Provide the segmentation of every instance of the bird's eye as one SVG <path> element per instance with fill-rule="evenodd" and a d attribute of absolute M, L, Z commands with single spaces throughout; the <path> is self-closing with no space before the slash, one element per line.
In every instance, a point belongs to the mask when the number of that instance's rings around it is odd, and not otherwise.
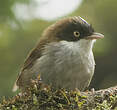
<path fill-rule="evenodd" d="M 77 31 L 74 31 L 74 35 L 75 37 L 79 37 L 80 35 L 81 34 Z"/>

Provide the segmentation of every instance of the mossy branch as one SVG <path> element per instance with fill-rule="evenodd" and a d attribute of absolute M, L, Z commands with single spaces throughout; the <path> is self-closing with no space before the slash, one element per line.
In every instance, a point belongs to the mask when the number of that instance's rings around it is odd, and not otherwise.
<path fill-rule="evenodd" d="M 24 92 L 19 94 L 21 95 L 17 95 L 9 100 L 3 99 L 0 105 L 0 110 L 117 110 L 117 86 L 106 89 L 96 91 L 92 90 L 92 91 L 81 92 L 76 89 L 76 90 L 57 89 L 51 87 L 41 83 L 37 80 L 35 82 L 34 80 L 31 86 L 28 90 L 28 92 Z"/>

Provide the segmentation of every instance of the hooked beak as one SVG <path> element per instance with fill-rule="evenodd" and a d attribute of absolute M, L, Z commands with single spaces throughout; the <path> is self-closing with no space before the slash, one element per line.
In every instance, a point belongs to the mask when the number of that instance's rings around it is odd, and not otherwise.
<path fill-rule="evenodd" d="M 89 40 L 98 39 L 104 38 L 104 35 L 103 34 L 94 32 L 91 36 L 87 36 L 85 39 Z"/>

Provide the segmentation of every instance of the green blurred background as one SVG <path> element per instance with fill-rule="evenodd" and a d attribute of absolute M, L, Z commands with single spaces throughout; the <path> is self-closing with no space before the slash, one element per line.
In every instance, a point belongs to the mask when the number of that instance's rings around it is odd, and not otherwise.
<path fill-rule="evenodd" d="M 63 16 L 59 16 L 55 19 L 49 20 L 47 17 L 45 21 L 43 17 L 33 17 L 32 13 L 28 18 L 29 19 L 22 19 L 25 14 L 20 8 L 17 10 L 21 10 L 20 17 L 21 18 L 17 17 L 18 13 L 18 12 L 14 10 L 19 7 L 13 8 L 17 5 L 15 4 L 29 5 L 33 8 L 36 4 L 31 0 L 0 0 L 0 97 L 3 96 L 10 97 L 8 96 L 13 96 L 15 93 L 12 92 L 12 88 L 17 76 L 24 61 L 28 53 L 34 46 L 39 39 L 43 30 L 49 25 L 56 21 L 58 19 L 65 16 L 80 16 L 87 20 L 88 22 L 92 24 L 96 31 L 104 34 L 105 36 L 104 40 L 99 40 L 97 41 L 93 50 L 94 52 L 96 63 L 96 67 L 95 74 L 91 83 L 90 88 L 94 87 L 96 89 L 105 88 L 116 85 L 117 83 L 117 29 L 117 1 L 115 0 L 82 0 L 81 4 L 79 5 L 71 12 Z M 41 0 L 37 0 L 40 1 L 39 7 L 40 7 L 51 1 L 47 0 L 46 0 L 45 4 L 40 2 L 42 1 Z M 67 1 L 62 4 L 66 7 L 67 5 Z M 30 9 L 31 13 L 34 11 Z M 46 12 L 47 11 L 49 13 L 47 8 Z M 52 13 L 55 14 L 56 16 L 56 13 Z M 74 0 L 72 1 L 75 2 Z"/>

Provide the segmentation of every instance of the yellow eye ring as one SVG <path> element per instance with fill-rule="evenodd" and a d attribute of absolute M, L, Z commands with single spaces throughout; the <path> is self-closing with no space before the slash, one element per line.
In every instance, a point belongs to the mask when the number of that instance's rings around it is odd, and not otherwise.
<path fill-rule="evenodd" d="M 78 31 L 74 31 L 74 36 L 76 37 L 80 37 L 80 33 Z"/>

